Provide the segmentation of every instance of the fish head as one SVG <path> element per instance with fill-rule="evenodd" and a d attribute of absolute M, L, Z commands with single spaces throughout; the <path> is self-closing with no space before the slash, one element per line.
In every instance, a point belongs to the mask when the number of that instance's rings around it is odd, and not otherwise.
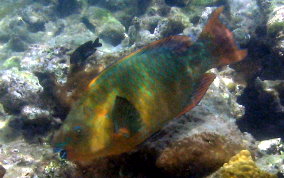
<path fill-rule="evenodd" d="M 66 159 L 73 161 L 77 161 L 86 160 L 86 158 L 90 153 L 90 146 L 89 142 L 90 136 L 90 129 L 87 124 L 81 123 L 75 123 L 66 121 L 63 125 L 55 134 L 53 138 L 52 143 L 54 147 L 54 152 L 58 153 L 61 158 Z"/>
<path fill-rule="evenodd" d="M 78 108 L 77 110 L 72 110 L 69 114 L 67 118 L 64 122 L 62 126 L 54 135 L 52 142 L 54 148 L 54 152 L 57 152 L 61 158 L 80 163 L 81 164 L 87 164 L 97 158 L 107 155 L 107 150 L 112 150 L 111 144 L 113 140 L 112 134 L 113 130 L 112 122 L 111 121 L 106 113 L 93 113 L 92 118 L 88 117 L 89 115 L 80 111 L 82 109 Z"/>

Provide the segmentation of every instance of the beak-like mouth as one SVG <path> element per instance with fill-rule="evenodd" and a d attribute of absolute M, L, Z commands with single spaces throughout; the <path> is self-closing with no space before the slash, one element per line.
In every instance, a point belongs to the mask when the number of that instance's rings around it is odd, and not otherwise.
<path fill-rule="evenodd" d="M 64 148 L 66 144 L 62 143 L 57 143 L 53 149 L 53 152 L 58 154 L 61 159 L 67 159 L 67 150 L 65 149 Z"/>

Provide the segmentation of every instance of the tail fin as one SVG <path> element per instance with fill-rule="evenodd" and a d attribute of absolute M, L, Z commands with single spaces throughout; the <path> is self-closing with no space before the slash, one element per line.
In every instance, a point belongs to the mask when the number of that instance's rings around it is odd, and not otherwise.
<path fill-rule="evenodd" d="M 232 32 L 224 25 L 220 22 L 219 17 L 224 8 L 225 7 L 220 7 L 214 11 L 211 16 L 207 24 L 200 35 L 199 39 L 204 40 L 212 42 L 210 43 L 210 47 L 212 52 L 212 55 L 218 57 L 219 61 L 217 63 L 218 67 L 219 66 L 225 65 L 240 61 L 247 55 L 247 50 L 240 50 L 237 46 L 234 40 Z"/>

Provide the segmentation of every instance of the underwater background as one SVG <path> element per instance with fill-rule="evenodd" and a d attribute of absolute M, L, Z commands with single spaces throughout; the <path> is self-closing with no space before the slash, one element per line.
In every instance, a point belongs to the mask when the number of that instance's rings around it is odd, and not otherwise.
<path fill-rule="evenodd" d="M 207 177 L 213 178 L 248 177 L 284 177 L 284 0 L 278 0 L 36 0 L 1 0 L 0 13 L 0 144 L 0 178 L 31 178 L 108 177 L 188 177 L 192 178 Z M 171 121 L 162 129 L 132 151 L 121 155 L 99 159 L 88 165 L 80 165 L 64 159 L 64 155 L 54 153 L 51 138 L 60 127 L 67 116 L 72 98 L 58 94 L 58 86 L 66 87 L 68 78 L 75 69 L 71 67 L 74 61 L 79 63 L 78 72 L 81 64 L 98 73 L 130 53 L 145 46 L 154 41 L 173 35 L 185 35 L 191 37 L 193 42 L 197 40 L 211 13 L 219 6 L 224 6 L 224 10 L 220 17 L 221 21 L 233 32 L 236 42 L 241 49 L 247 49 L 248 53 L 245 59 L 240 62 L 212 70 L 217 76 L 200 103 L 189 112 Z M 98 37 L 101 44 L 94 49 L 82 45 L 89 41 L 95 41 Z M 85 83 L 86 78 L 76 78 L 77 82 Z"/>

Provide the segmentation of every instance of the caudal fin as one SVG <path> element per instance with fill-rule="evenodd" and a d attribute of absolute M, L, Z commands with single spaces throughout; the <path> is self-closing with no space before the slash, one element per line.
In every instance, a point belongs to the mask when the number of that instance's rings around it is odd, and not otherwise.
<path fill-rule="evenodd" d="M 210 48 L 213 56 L 216 56 L 218 59 L 217 65 L 220 66 L 229 64 L 240 61 L 247 55 L 247 50 L 240 50 L 237 46 L 234 40 L 232 32 L 224 25 L 220 22 L 219 17 L 224 8 L 225 7 L 218 7 L 212 14 L 207 24 L 200 35 L 199 39 L 201 40 L 205 40 L 212 43 L 210 43 Z"/>

